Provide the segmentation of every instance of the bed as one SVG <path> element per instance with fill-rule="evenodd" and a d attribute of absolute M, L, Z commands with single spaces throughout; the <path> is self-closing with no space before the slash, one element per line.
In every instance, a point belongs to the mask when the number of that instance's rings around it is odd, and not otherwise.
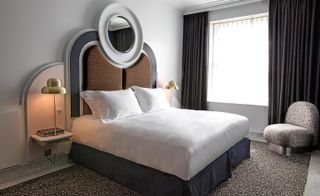
<path fill-rule="evenodd" d="M 93 118 L 89 107 L 82 100 L 78 94 L 83 90 L 101 90 L 105 91 L 127 89 L 134 85 L 150 88 L 154 88 L 156 84 L 156 63 L 151 48 L 145 43 L 144 50 L 136 64 L 131 67 L 124 69 L 115 68 L 105 59 L 97 44 L 92 44 L 89 48 L 87 43 L 97 43 L 99 39 L 95 31 L 83 33 L 75 41 L 71 49 L 68 75 L 71 82 L 70 111 L 72 130 L 74 135 L 70 155 L 70 159 L 114 180 L 144 195 L 205 195 L 217 185 L 231 177 L 231 168 L 236 166 L 242 161 L 250 157 L 250 140 L 245 137 L 249 131 L 248 119 L 238 115 L 219 112 L 199 111 L 171 108 L 164 110 L 146 113 L 105 123 Z"/>

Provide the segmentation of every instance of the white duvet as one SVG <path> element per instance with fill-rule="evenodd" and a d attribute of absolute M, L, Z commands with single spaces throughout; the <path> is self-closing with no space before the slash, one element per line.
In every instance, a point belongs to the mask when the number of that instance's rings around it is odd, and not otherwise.
<path fill-rule="evenodd" d="M 184 180 L 189 180 L 210 163 L 239 141 L 249 133 L 249 126 L 248 119 L 242 116 L 227 113 L 207 111 L 201 111 L 177 109 L 171 109 L 167 110 L 147 113 L 141 115 L 113 121 L 109 123 L 103 123 L 99 120 L 95 120 L 89 115 L 83 116 L 78 118 L 73 121 L 72 131 L 74 135 L 73 139 L 74 141 L 134 162 L 174 175 Z"/>

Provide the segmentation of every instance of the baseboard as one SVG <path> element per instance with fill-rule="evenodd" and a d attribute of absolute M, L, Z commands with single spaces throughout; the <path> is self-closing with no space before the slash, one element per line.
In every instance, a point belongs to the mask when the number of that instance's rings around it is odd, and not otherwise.
<path fill-rule="evenodd" d="M 47 159 L 43 159 L 30 162 L 24 165 L 12 167 L 7 169 L 0 172 L 0 189 L 3 189 L 35 178 L 63 169 L 69 167 L 73 165 L 73 162 L 71 162 L 66 154 L 57 155 L 55 164 L 54 164 Z"/>
<path fill-rule="evenodd" d="M 264 139 L 263 134 L 262 132 L 258 132 L 250 131 L 250 134 L 249 132 L 248 137 L 251 139 L 249 140 L 264 142 L 268 142 Z"/>
<path fill-rule="evenodd" d="M 320 162 L 320 150 L 316 150 L 312 152 L 311 157 L 308 174 L 307 181 L 304 193 L 305 196 L 315 196 L 319 195 L 320 189 L 320 166 L 319 168 Z"/>

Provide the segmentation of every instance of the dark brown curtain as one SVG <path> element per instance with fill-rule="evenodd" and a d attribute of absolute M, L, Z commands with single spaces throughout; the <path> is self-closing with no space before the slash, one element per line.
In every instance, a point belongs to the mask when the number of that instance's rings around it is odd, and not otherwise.
<path fill-rule="evenodd" d="M 208 12 L 193 14 L 184 16 L 183 39 L 182 72 L 182 85 L 181 94 L 182 92 L 181 104 L 182 108 L 195 109 L 199 110 L 200 109 L 204 110 L 207 109 L 207 59 L 206 55 L 207 49 L 207 40 L 208 18 Z"/>
<path fill-rule="evenodd" d="M 290 104 L 296 101 L 308 101 L 315 104 L 319 109 L 320 89 L 320 53 L 319 49 L 320 43 L 320 13 L 319 0 L 270 0 L 269 17 L 269 38 L 270 42 L 269 59 L 269 123 L 280 123 L 284 121 L 285 114 Z"/>

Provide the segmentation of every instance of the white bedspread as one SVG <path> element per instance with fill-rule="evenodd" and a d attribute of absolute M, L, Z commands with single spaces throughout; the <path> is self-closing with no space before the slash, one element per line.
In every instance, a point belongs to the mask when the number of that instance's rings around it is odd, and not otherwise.
<path fill-rule="evenodd" d="M 114 121 L 110 123 L 103 123 L 99 120 L 93 120 L 92 116 L 83 116 L 78 118 L 73 121 L 72 131 L 74 135 L 73 140 L 77 142 L 94 148 L 132 161 L 176 176 L 184 180 L 189 180 L 210 163 L 239 141 L 249 133 L 249 126 L 248 119 L 242 116 L 227 113 L 207 111 L 200 111 L 177 109 L 173 109 L 149 113 Z"/>

